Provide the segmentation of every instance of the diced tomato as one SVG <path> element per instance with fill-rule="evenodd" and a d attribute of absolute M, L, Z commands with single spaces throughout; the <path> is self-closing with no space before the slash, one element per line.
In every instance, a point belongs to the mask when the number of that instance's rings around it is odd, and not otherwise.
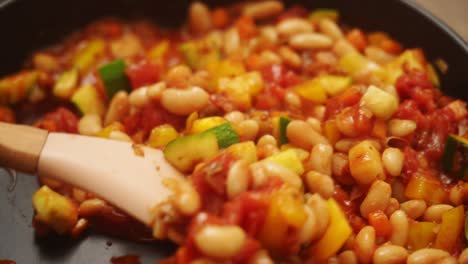
<path fill-rule="evenodd" d="M 340 206 L 343 211 L 347 217 L 350 224 L 352 228 L 356 233 L 365 226 L 365 222 L 364 221 L 358 214 L 358 208 L 356 203 L 357 201 L 351 199 L 349 195 L 338 185 L 335 185 L 335 190 L 333 196 L 335 200 Z"/>
<path fill-rule="evenodd" d="M 254 21 L 252 17 L 248 16 L 242 16 L 236 20 L 234 24 L 237 29 L 240 38 L 243 39 L 248 39 L 256 35 L 257 33 L 257 28 Z"/>
<path fill-rule="evenodd" d="M 174 127 L 179 130 L 183 127 L 185 123 L 185 119 L 182 117 L 174 115 L 168 112 L 158 104 L 154 104 L 150 103 L 142 107 L 138 111 L 127 117 L 122 122 L 124 126 L 126 131 L 129 135 L 133 135 L 138 132 L 144 133 L 143 134 L 144 139 L 155 126 L 168 123 Z"/>
<path fill-rule="evenodd" d="M 223 219 L 225 219 L 228 224 L 232 224 L 239 225 L 245 229 L 248 234 L 255 237 L 257 235 L 261 228 L 265 219 L 266 213 L 267 215 L 268 205 L 267 200 L 257 193 L 244 193 L 232 200 L 224 204 L 223 213 Z"/>
<path fill-rule="evenodd" d="M 419 162 L 417 157 L 417 153 L 414 149 L 410 147 L 406 147 L 404 151 L 404 157 L 403 170 L 404 174 L 409 176 L 411 175 L 418 170 L 419 166 Z"/>
<path fill-rule="evenodd" d="M 0 106 L 0 122 L 15 123 L 16 118 L 15 117 L 15 113 L 9 108 L 5 106 Z"/>
<path fill-rule="evenodd" d="M 278 98 L 273 95 L 269 93 L 262 93 L 256 96 L 255 106 L 257 109 L 264 110 L 269 110 L 277 108 L 281 105 L 281 103 Z"/>
<path fill-rule="evenodd" d="M 347 40 L 357 49 L 362 52 L 367 47 L 368 43 L 366 36 L 361 30 L 357 29 L 354 29 L 349 32 L 346 35 Z"/>
<path fill-rule="evenodd" d="M 326 110 L 325 117 L 327 120 L 332 118 L 339 113 L 340 113 L 343 108 L 357 104 L 360 100 L 362 96 L 362 94 L 359 88 L 359 87 L 354 86 L 348 89 L 347 89 L 343 92 L 327 100 L 326 105 Z"/>
<path fill-rule="evenodd" d="M 126 69 L 126 73 L 131 83 L 133 89 L 139 88 L 145 85 L 152 84 L 160 80 L 160 68 L 158 65 L 145 61 L 143 61 L 137 64 L 133 64 Z"/>
<path fill-rule="evenodd" d="M 264 68 L 261 72 L 262 76 L 267 84 L 275 84 L 279 85 L 284 88 L 287 88 L 299 84 L 301 81 L 299 77 L 294 72 L 289 70 L 282 64 L 273 64 Z"/>
<path fill-rule="evenodd" d="M 416 102 L 412 100 L 406 100 L 401 103 L 400 104 L 395 114 L 394 115 L 395 118 L 404 119 L 408 119 L 413 121 L 417 123 L 417 127 L 420 129 L 427 129 L 429 125 L 429 124 L 426 118 L 421 112 L 417 106 Z"/>
<path fill-rule="evenodd" d="M 214 193 L 221 196 L 225 194 L 225 183 L 228 171 L 233 162 L 234 162 L 238 159 L 234 155 L 229 152 L 224 152 L 205 162 L 203 166 L 195 171 L 192 175 L 193 184 L 199 193 L 204 196 L 210 193 Z M 210 201 L 203 197 L 203 202 L 209 203 Z"/>
<path fill-rule="evenodd" d="M 374 228 L 376 232 L 377 236 L 388 237 L 390 234 L 391 236 L 392 228 L 388 218 L 383 211 L 379 210 L 369 214 L 368 218 L 369 222 Z"/>
<path fill-rule="evenodd" d="M 78 118 L 74 113 L 63 107 L 61 107 L 53 112 L 46 114 L 42 120 L 38 121 L 35 125 L 36 127 L 44 129 L 50 132 L 60 132 L 73 133 L 77 133 Z"/>
<path fill-rule="evenodd" d="M 395 86 L 399 94 L 402 99 L 410 98 L 414 100 L 417 105 L 419 109 L 425 112 L 429 112 L 433 111 L 436 107 L 434 100 L 436 94 L 432 84 L 428 77 L 426 73 L 420 71 L 414 70 L 410 70 L 399 77 L 396 82 Z"/>

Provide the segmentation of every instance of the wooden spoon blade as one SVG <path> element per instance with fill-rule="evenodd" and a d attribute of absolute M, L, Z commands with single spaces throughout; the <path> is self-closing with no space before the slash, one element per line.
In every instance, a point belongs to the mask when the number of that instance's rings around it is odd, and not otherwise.
<path fill-rule="evenodd" d="M 138 146 L 131 143 L 92 137 L 59 133 L 50 133 L 45 144 L 39 160 L 38 169 L 38 175 L 48 177 L 65 182 L 93 193 L 112 204 L 149 226 L 153 219 L 152 210 L 157 204 L 167 199 L 172 192 L 163 185 L 164 178 L 179 177 L 184 177 L 165 160 L 162 151 L 148 147 Z"/>

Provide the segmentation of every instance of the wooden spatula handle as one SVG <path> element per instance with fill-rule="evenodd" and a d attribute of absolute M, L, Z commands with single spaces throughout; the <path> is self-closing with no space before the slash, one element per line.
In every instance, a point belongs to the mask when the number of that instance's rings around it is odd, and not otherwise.
<path fill-rule="evenodd" d="M 44 130 L 32 127 L 21 125 L 16 125 L 0 122 L 0 166 L 6 167 L 29 173 L 34 173 L 36 171 L 40 154 L 46 140 L 48 132 Z"/>

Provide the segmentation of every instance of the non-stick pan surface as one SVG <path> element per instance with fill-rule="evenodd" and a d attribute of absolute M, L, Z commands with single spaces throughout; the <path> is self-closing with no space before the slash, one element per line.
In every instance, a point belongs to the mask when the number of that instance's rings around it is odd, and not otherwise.
<path fill-rule="evenodd" d="M 114 16 L 128 19 L 145 17 L 163 25 L 177 25 L 183 23 L 189 1 L 176 0 L 168 1 L 146 0 L 83 0 L 75 1 L 53 0 L 7 0 L 0 3 L 0 76 L 17 71 L 33 51 L 59 41 L 66 35 L 94 20 L 106 16 Z M 91 233 L 78 240 L 65 237 L 36 238 L 31 223 L 33 211 L 31 201 L 32 194 L 38 185 L 34 176 L 18 174 L 17 183 L 14 189 L 9 192 L 10 178 L 7 172 L 0 168 L 0 259 L 11 259 L 21 263 L 109 263 L 110 257 L 131 254 L 141 255 L 142 263 L 153 263 L 157 260 L 172 254 L 175 247 L 167 242 L 141 243 L 126 241 Z M 367 30 L 381 30 L 389 33 L 408 47 L 422 47 L 426 52 L 430 60 L 443 59 L 449 66 L 448 72 L 442 76 L 442 86 L 445 92 L 453 96 L 468 100 L 468 45 L 445 25 L 426 12 L 408 1 L 388 0 L 384 1 L 366 0 L 309 0 L 301 3 L 309 8 L 326 7 L 339 9 L 345 24 L 361 27 Z M 210 0 L 210 4 L 221 4 L 230 2 Z"/>

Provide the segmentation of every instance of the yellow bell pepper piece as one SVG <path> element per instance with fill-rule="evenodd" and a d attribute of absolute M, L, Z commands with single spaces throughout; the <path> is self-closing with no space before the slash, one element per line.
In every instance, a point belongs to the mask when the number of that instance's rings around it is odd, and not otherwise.
<path fill-rule="evenodd" d="M 25 98 L 36 84 L 39 75 L 38 71 L 32 70 L 34 71 L 24 71 L 9 77 L 0 80 L 0 104 L 12 104 L 16 103 Z"/>
<path fill-rule="evenodd" d="M 104 53 L 106 45 L 106 42 L 101 39 L 95 39 L 89 41 L 86 46 L 79 51 L 73 58 L 73 67 L 78 69 L 82 73 L 87 71 L 92 65 L 96 63 L 96 60 L 98 56 Z"/>
<path fill-rule="evenodd" d="M 226 60 L 216 61 L 211 61 L 207 63 L 206 68 L 212 75 L 215 87 L 218 83 L 219 79 L 225 77 L 229 77 L 238 76 L 246 72 L 243 64 L 241 63 L 225 59 Z"/>
<path fill-rule="evenodd" d="M 431 244 L 436 236 L 435 232 L 438 224 L 431 222 L 421 222 L 411 221 L 409 230 L 408 239 L 408 247 L 412 250 L 416 250 L 427 247 Z"/>
<path fill-rule="evenodd" d="M 54 86 L 53 90 L 53 94 L 58 97 L 64 99 L 68 99 L 72 94 L 77 84 L 78 80 L 78 70 L 74 69 L 72 69 L 62 73 L 57 81 Z"/>
<path fill-rule="evenodd" d="M 193 121 L 190 131 L 191 134 L 199 133 L 204 131 L 222 124 L 227 122 L 223 117 L 215 116 L 213 117 L 208 117 L 200 119 L 197 119 Z"/>
<path fill-rule="evenodd" d="M 352 78 L 346 76 L 328 75 L 322 75 L 318 77 L 319 81 L 322 86 L 331 97 L 340 93 L 350 86 L 352 82 Z"/>
<path fill-rule="evenodd" d="M 272 194 L 268 212 L 263 226 L 259 236 L 260 240 L 265 247 L 272 251 L 277 251 L 282 249 L 286 238 L 287 237 L 289 228 L 294 228 L 299 229 L 305 222 L 307 218 L 304 208 L 301 196 L 296 191 L 289 188 L 281 188 L 281 189 L 273 193 Z"/>
<path fill-rule="evenodd" d="M 256 147 L 254 142 L 250 141 L 245 141 L 247 142 L 243 142 L 237 143 L 232 145 L 227 148 L 227 151 L 233 154 L 237 157 L 246 160 L 249 164 L 257 161 L 257 152 Z"/>
<path fill-rule="evenodd" d="M 269 157 L 264 160 L 266 161 L 270 161 L 277 164 L 289 169 L 300 175 L 304 173 L 304 167 L 301 160 L 298 155 L 296 151 L 293 149 L 287 149 L 289 150 L 282 151 Z"/>
<path fill-rule="evenodd" d="M 360 101 L 361 105 L 365 107 L 371 111 L 374 115 L 385 120 L 389 118 L 397 111 L 398 107 L 398 99 L 393 95 L 383 90 L 378 88 L 375 86 L 371 85 L 362 97 Z"/>
<path fill-rule="evenodd" d="M 336 121 L 334 120 L 329 120 L 325 122 L 323 126 L 323 134 L 328 140 L 331 144 L 332 145 L 333 145 L 340 139 L 341 135 L 339 130 L 336 124 Z"/>
<path fill-rule="evenodd" d="M 308 158 L 309 154 L 309 152 L 303 149 L 292 146 L 294 145 L 288 144 L 283 144 L 280 148 L 281 151 L 283 152 L 289 150 L 293 150 L 296 154 L 299 159 L 299 160 L 304 161 Z"/>
<path fill-rule="evenodd" d="M 166 124 L 155 127 L 151 131 L 150 136 L 147 142 L 149 146 L 156 148 L 162 147 L 166 145 L 171 141 L 179 137 L 179 133 L 175 130 L 175 128 L 170 125 Z"/>
<path fill-rule="evenodd" d="M 382 78 L 384 73 L 382 68 L 377 64 L 368 59 L 359 53 L 354 52 L 345 55 L 340 59 L 339 64 L 340 68 L 349 73 L 353 76 L 366 72 L 374 74 L 377 77 Z"/>
<path fill-rule="evenodd" d="M 352 233 L 352 230 L 348 222 L 346 217 L 336 201 L 331 197 L 327 202 L 328 209 L 330 217 L 330 223 L 327 229 L 321 239 L 312 246 L 310 250 L 311 255 L 318 260 L 325 260 L 334 255 L 341 248 L 348 238 Z"/>
<path fill-rule="evenodd" d="M 168 40 L 163 40 L 152 47 L 149 51 L 147 57 L 150 61 L 156 62 L 162 58 L 168 50 L 169 48 L 169 44 L 170 44 Z"/>
<path fill-rule="evenodd" d="M 403 66 L 408 67 L 408 69 L 415 69 L 425 71 L 426 69 L 419 57 L 416 50 L 408 50 L 404 52 L 394 61 L 385 66 L 385 82 L 389 84 L 395 84 L 396 80 L 403 74 Z"/>
<path fill-rule="evenodd" d="M 260 92 L 263 88 L 263 80 L 259 72 L 250 72 L 248 73 L 242 74 L 232 79 L 228 78 L 221 78 L 218 83 L 219 91 L 224 92 L 229 99 L 239 108 L 244 109 L 248 109 L 251 105 L 252 97 Z"/>
<path fill-rule="evenodd" d="M 461 235 L 463 229 L 464 223 L 464 207 L 465 206 L 461 205 L 457 207 L 449 210 L 442 214 L 442 220 L 439 231 L 436 238 L 434 245 L 435 249 L 436 248 L 442 249 L 449 252 L 453 249 Z"/>
<path fill-rule="evenodd" d="M 447 202 L 449 196 L 441 185 L 438 179 L 433 179 L 426 175 L 421 175 L 416 172 L 412 176 L 405 189 L 405 196 L 410 199 L 422 199 L 426 201 L 429 205 L 443 203 Z"/>
<path fill-rule="evenodd" d="M 111 132 L 116 131 L 124 131 L 124 128 L 122 124 L 118 122 L 114 122 L 105 127 L 96 135 L 97 137 L 108 138 L 110 137 Z"/>
<path fill-rule="evenodd" d="M 34 194 L 32 200 L 34 208 L 36 211 L 36 219 L 41 222 L 48 225 L 55 231 L 60 234 L 64 234 L 72 229 L 76 223 L 78 218 L 78 214 L 76 206 L 68 199 L 44 185 Z"/>
<path fill-rule="evenodd" d="M 322 85 L 319 78 L 314 78 L 316 79 L 309 80 L 303 83 L 298 85 L 293 88 L 298 95 L 303 98 L 307 100 L 311 101 L 315 103 L 325 103 L 327 99 L 327 94 L 325 89 Z"/>

